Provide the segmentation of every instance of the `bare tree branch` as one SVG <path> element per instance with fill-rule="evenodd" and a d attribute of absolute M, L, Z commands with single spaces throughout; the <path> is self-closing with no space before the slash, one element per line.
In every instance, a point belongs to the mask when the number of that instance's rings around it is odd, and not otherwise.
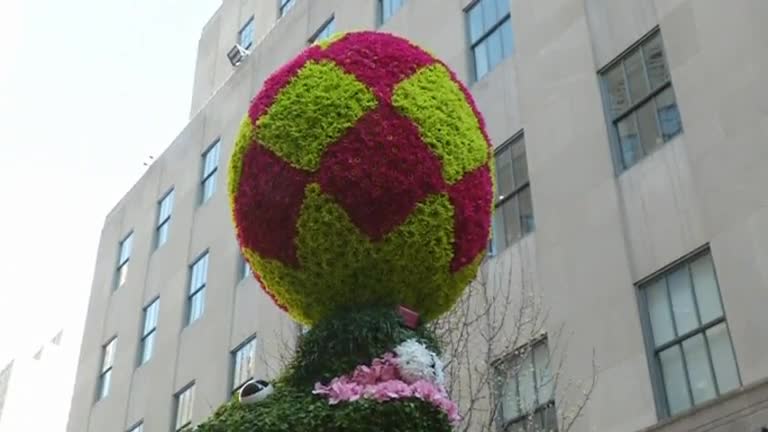
<path fill-rule="evenodd" d="M 500 424 L 510 414 L 503 411 L 512 407 L 522 415 L 515 418 L 515 427 L 525 425 L 525 430 L 531 432 L 569 432 L 583 413 L 596 385 L 597 367 L 594 351 L 592 355 L 592 369 L 586 382 L 565 379 L 564 368 L 567 361 L 569 335 L 564 324 L 553 326 L 549 321 L 549 309 L 544 306 L 541 296 L 532 285 L 532 272 L 528 267 L 522 254 L 514 259 L 496 259 L 484 262 L 477 276 L 449 313 L 428 324 L 442 345 L 445 368 L 446 389 L 450 397 L 459 403 L 463 420 L 456 430 L 460 432 L 495 432 L 503 430 Z M 287 335 L 282 327 L 275 331 L 274 339 L 279 346 L 269 351 L 259 350 L 271 376 L 276 376 L 294 354 L 299 328 L 295 334 Z M 531 379 L 536 375 L 534 401 L 523 401 L 520 395 L 505 395 L 504 385 Z M 542 365 L 534 353 L 541 342 L 546 341 L 546 362 Z M 541 426 L 545 413 L 557 425 Z M 549 395 L 541 395 L 545 388 Z"/>
<path fill-rule="evenodd" d="M 476 279 L 449 313 L 430 324 L 442 345 L 446 369 L 447 390 L 450 396 L 460 404 L 463 420 L 457 431 L 462 432 L 489 432 L 498 430 L 504 407 L 510 403 L 517 404 L 516 410 L 525 416 L 517 420 L 526 425 L 525 430 L 534 432 L 556 430 L 551 427 L 542 427 L 543 410 L 552 410 L 557 431 L 568 432 L 583 413 L 596 384 L 596 363 L 593 355 L 591 378 L 587 383 L 563 382 L 563 370 L 567 357 L 567 341 L 563 325 L 548 329 L 549 311 L 530 282 L 532 276 L 522 255 L 517 260 L 494 260 L 485 262 Z M 537 367 L 548 371 L 547 376 L 538 377 L 535 392 L 536 406 L 523 406 L 523 398 L 515 395 L 502 401 L 502 387 L 508 382 L 519 382 L 541 372 Z M 540 341 L 547 341 L 546 365 L 534 365 L 534 350 Z M 542 388 L 551 389 L 547 400 L 537 401 Z M 572 398 L 566 401 L 561 395 Z"/>

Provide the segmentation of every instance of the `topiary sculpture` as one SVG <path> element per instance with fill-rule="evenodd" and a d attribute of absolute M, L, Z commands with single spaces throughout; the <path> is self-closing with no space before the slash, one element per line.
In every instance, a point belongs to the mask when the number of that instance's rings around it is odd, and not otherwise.
<path fill-rule="evenodd" d="M 241 128 L 230 163 L 229 193 L 238 242 L 262 287 L 293 319 L 313 327 L 300 340 L 295 360 L 275 383 L 273 393 L 259 402 L 246 404 L 235 400 L 219 409 L 198 431 L 272 432 L 277 431 L 446 431 L 459 420 L 455 404 L 446 397 L 438 348 L 423 324 L 449 310 L 475 275 L 487 244 L 493 200 L 492 154 L 482 119 L 467 90 L 444 63 L 402 38 L 378 32 L 357 32 L 338 35 L 308 48 L 272 75 L 253 101 Z M 261 390 L 265 382 L 251 387 L 248 397 Z"/>

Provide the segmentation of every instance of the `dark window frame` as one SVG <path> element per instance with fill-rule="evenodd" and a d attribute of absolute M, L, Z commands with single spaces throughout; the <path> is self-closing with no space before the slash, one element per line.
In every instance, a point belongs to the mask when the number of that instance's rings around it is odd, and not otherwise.
<path fill-rule="evenodd" d="M 255 378 L 255 376 L 248 377 L 240 382 L 236 382 L 237 366 L 237 357 L 240 352 L 250 344 L 254 342 L 253 349 L 253 353 L 254 357 L 258 348 L 258 338 L 256 333 L 255 333 L 248 337 L 231 351 L 230 354 L 232 359 L 231 363 L 230 382 L 231 395 L 236 394 L 246 383 Z"/>
<path fill-rule="evenodd" d="M 249 49 L 253 46 L 255 37 L 255 16 L 251 15 L 241 27 L 238 33 L 238 45 L 245 49 Z M 243 36 L 244 32 L 249 26 L 253 26 L 251 30 L 251 35 L 249 42 L 245 45 L 242 44 L 243 40 Z"/>
<path fill-rule="evenodd" d="M 336 32 L 335 25 L 335 14 L 331 14 L 331 16 L 321 25 L 319 27 L 312 36 L 308 40 L 309 45 L 311 45 L 323 40 L 324 39 L 319 39 L 322 34 L 332 25 L 334 25 L 332 31 L 327 37 L 331 36 Z"/>
<path fill-rule="evenodd" d="M 144 432 L 144 431 L 143 427 L 144 423 L 143 419 L 135 423 L 130 427 L 127 430 L 127 432 Z"/>
<path fill-rule="evenodd" d="M 496 228 L 495 221 L 495 216 L 496 212 L 512 199 L 517 199 L 523 193 L 528 190 L 531 196 L 531 205 L 533 200 L 532 198 L 530 175 L 527 175 L 526 181 L 517 186 L 508 194 L 499 199 L 498 193 L 493 197 L 494 201 L 493 215 L 491 227 L 491 235 L 489 251 L 489 255 L 494 256 L 500 252 L 517 243 L 531 233 L 535 231 L 535 214 L 534 217 L 534 227 L 529 231 L 524 231 L 522 217 L 518 207 L 518 217 L 520 225 L 520 236 L 512 242 L 506 244 L 506 239 L 504 247 L 499 247 L 495 233 Z M 512 147 L 522 141 L 523 147 L 525 154 L 526 172 L 528 172 L 527 153 L 527 146 L 526 146 L 524 129 L 521 129 L 510 137 L 510 138 L 494 150 L 494 158 L 506 150 L 511 150 Z M 498 185 L 498 179 L 494 179 L 496 185 Z"/>
<path fill-rule="evenodd" d="M 551 353 L 549 350 L 549 340 L 547 334 L 533 339 L 510 353 L 493 362 L 492 365 L 495 375 L 507 373 L 508 364 L 520 360 L 524 360 L 530 356 L 533 367 L 531 371 L 536 401 L 535 407 L 530 411 L 518 415 L 505 421 L 503 411 L 502 398 L 504 397 L 503 390 L 504 380 L 497 380 L 495 391 L 498 405 L 496 412 L 496 423 L 498 431 L 505 431 L 510 429 L 514 425 L 526 422 L 549 409 L 554 409 L 556 404 L 554 382 L 552 385 L 552 393 L 547 401 L 539 401 L 540 395 L 539 395 L 541 384 L 538 377 L 535 365 L 535 349 L 541 345 L 545 346 L 548 354 L 549 362 L 546 366 L 549 370 L 550 376 L 552 374 L 550 366 L 551 362 Z M 515 380 L 517 397 L 519 398 L 520 390 L 519 375 L 520 371 L 518 370 L 514 378 Z M 521 356 L 521 351 L 525 351 L 525 354 Z"/>
<path fill-rule="evenodd" d="M 481 34 L 476 40 L 472 41 L 470 13 L 475 7 L 482 7 L 482 1 L 489 1 L 495 2 L 497 0 L 474 0 L 464 8 L 467 38 L 470 45 L 470 56 L 472 71 L 472 79 L 476 82 L 481 80 L 490 73 L 493 68 L 491 66 L 481 77 L 478 73 L 475 49 L 497 31 L 501 31 L 502 26 L 509 21 L 511 27 L 511 6 L 508 12 L 486 31 Z M 500 62 L 496 66 L 502 62 L 505 58 L 502 52 L 502 57 Z M 513 42 L 512 55 L 514 54 L 514 40 Z"/>
<path fill-rule="evenodd" d="M 205 292 L 207 287 L 208 271 L 210 263 L 210 257 L 209 250 L 207 249 L 195 258 L 189 266 L 189 278 L 187 298 L 187 307 L 186 326 L 188 326 L 199 320 L 204 315 L 205 305 Z M 205 265 L 205 276 L 202 284 L 193 288 L 195 266 L 200 263 L 204 259 L 207 261 Z M 197 317 L 192 316 L 194 300 L 198 295 L 202 296 L 202 310 Z"/>
<path fill-rule="evenodd" d="M 149 353 L 149 357 L 145 359 L 145 355 L 147 348 L 146 342 L 148 338 L 155 337 L 157 330 L 159 317 L 160 297 L 158 296 L 149 302 L 142 308 L 143 312 L 143 316 L 142 329 L 140 338 L 138 362 L 139 367 L 150 361 L 154 353 L 155 344 L 152 345 L 152 352 Z M 155 317 L 153 327 L 147 330 L 147 314 L 152 306 L 156 307 Z"/>
<path fill-rule="evenodd" d="M 179 432 L 190 426 L 192 423 L 193 412 L 195 399 L 196 386 L 196 382 L 193 380 L 177 391 L 174 395 L 174 411 L 175 415 L 173 419 L 174 431 Z M 179 425 L 179 419 L 181 404 L 181 399 L 184 394 L 191 390 L 192 392 L 192 398 L 191 407 L 189 407 L 189 418 L 183 424 Z"/>
<path fill-rule="evenodd" d="M 239 264 L 238 269 L 238 273 L 240 277 L 240 280 L 246 280 L 249 276 L 253 274 L 250 265 L 244 255 L 240 254 Z"/>
<path fill-rule="evenodd" d="M 403 6 L 406 0 L 399 0 L 399 5 L 395 8 L 390 7 L 391 11 L 389 15 L 385 15 L 385 2 L 392 2 L 392 0 L 377 0 L 377 22 L 378 26 L 382 26 L 390 19 L 397 14 L 397 13 Z"/>
<path fill-rule="evenodd" d="M 734 348 L 724 304 L 722 298 L 722 292 L 709 245 L 705 245 L 678 259 L 639 281 L 634 285 L 640 314 L 642 331 L 647 353 L 647 360 L 657 414 L 660 420 L 680 415 L 707 402 L 696 403 L 693 396 L 686 356 L 683 352 L 683 343 L 699 335 L 703 335 L 707 358 L 707 363 L 713 375 L 715 370 L 712 354 L 707 335 L 707 331 L 721 324 L 725 324 L 725 329 L 728 335 L 735 365 L 738 382 L 737 389 L 744 385 L 738 359 Z M 661 279 L 666 279 L 671 274 L 684 267 L 687 269 L 690 280 L 695 314 L 699 323 L 697 327 L 673 338 L 656 347 L 652 326 L 649 303 L 647 294 L 648 288 Z M 722 315 L 706 322 L 702 322 L 700 308 L 690 267 L 691 263 L 709 254 L 713 265 L 712 269 L 717 286 Z M 680 349 L 686 387 L 691 406 L 680 412 L 672 414 L 666 390 L 666 382 L 663 375 L 660 357 L 661 352 L 678 345 Z M 675 330 L 677 326 L 674 313 L 669 285 L 665 281 L 667 298 L 670 308 L 669 315 Z M 725 392 L 720 392 L 718 380 L 713 376 L 712 382 L 715 392 L 714 400 L 719 399 Z"/>
<path fill-rule="evenodd" d="M 113 286 L 113 291 L 123 286 L 124 282 L 121 283 L 121 273 L 124 267 L 128 267 L 133 251 L 133 237 L 134 231 L 130 230 L 118 243 L 118 247 L 117 264 L 115 274 L 115 280 Z M 130 246 L 126 256 L 123 259 L 123 248 L 127 241 L 130 241 L 129 246 Z"/>
<path fill-rule="evenodd" d="M 118 336 L 116 335 L 110 338 L 107 342 L 102 345 L 101 354 L 101 359 L 99 372 L 99 376 L 97 383 L 96 402 L 106 399 L 109 395 L 112 384 L 112 372 L 113 372 L 116 355 Z M 107 355 L 107 349 L 112 345 L 111 357 L 109 365 L 106 365 Z M 105 376 L 109 375 L 109 380 L 105 391 Z"/>
<path fill-rule="evenodd" d="M 167 231 L 170 229 L 170 223 L 173 212 L 173 207 L 175 203 L 175 187 L 171 187 L 161 198 L 157 203 L 158 213 L 155 231 L 155 249 L 158 249 L 166 243 L 169 235 Z M 167 215 L 163 215 L 163 206 L 169 197 L 171 201 L 169 205 Z M 166 233 L 163 241 L 161 242 L 161 238 L 160 234 L 162 229 L 166 229 Z"/>
<path fill-rule="evenodd" d="M 285 16 L 295 5 L 297 0 L 278 0 L 278 19 L 279 19 Z"/>
<path fill-rule="evenodd" d="M 207 203 L 212 198 L 215 193 L 215 190 L 218 186 L 217 176 L 221 157 L 220 150 L 221 138 L 219 137 L 214 140 L 201 154 L 202 164 L 201 194 L 200 205 Z M 212 169 L 208 172 L 206 172 L 206 164 L 209 154 L 215 150 L 216 152 L 216 162 Z M 206 197 L 206 186 L 209 181 L 215 182 L 213 186 L 214 190 Z"/>
<path fill-rule="evenodd" d="M 634 160 L 632 164 L 627 165 L 622 157 L 623 151 L 618 130 L 618 124 L 632 115 L 639 112 L 641 108 L 652 102 L 666 90 L 671 89 L 675 98 L 675 103 L 677 107 L 677 96 L 674 92 L 671 73 L 664 82 L 653 88 L 649 79 L 648 64 L 644 48 L 653 38 L 658 36 L 664 50 L 664 58 L 668 73 L 670 71 L 666 48 L 660 28 L 657 26 L 641 37 L 607 64 L 598 70 L 604 110 L 608 125 L 612 151 L 614 155 L 614 163 L 619 173 L 625 172 L 660 148 L 665 144 L 684 133 L 682 118 L 678 107 L 678 114 L 681 120 L 681 128 L 677 133 L 666 140 L 656 149 L 647 152 L 641 139 L 639 144 L 643 152 L 642 156 Z M 648 89 L 648 93 L 636 101 L 632 100 L 625 109 L 615 115 L 611 113 L 610 91 L 607 85 L 606 74 L 615 67 L 620 67 L 626 88 L 626 95 L 630 97 L 629 82 L 625 61 L 635 54 L 639 53 L 644 81 Z M 663 139 L 662 127 L 658 114 L 655 112 L 657 135 Z"/>

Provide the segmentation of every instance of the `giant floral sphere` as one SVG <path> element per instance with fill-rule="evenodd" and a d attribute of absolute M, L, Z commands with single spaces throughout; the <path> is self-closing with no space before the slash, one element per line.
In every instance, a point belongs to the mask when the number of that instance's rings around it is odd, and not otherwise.
<path fill-rule="evenodd" d="M 230 163 L 229 192 L 238 241 L 247 260 L 266 292 L 295 319 L 309 325 L 335 312 L 367 306 L 406 306 L 428 321 L 449 310 L 475 275 L 487 244 L 493 200 L 492 153 L 482 119 L 468 91 L 444 63 L 402 38 L 378 32 L 357 32 L 338 35 L 309 47 L 270 76 L 253 101 L 241 127 Z"/>

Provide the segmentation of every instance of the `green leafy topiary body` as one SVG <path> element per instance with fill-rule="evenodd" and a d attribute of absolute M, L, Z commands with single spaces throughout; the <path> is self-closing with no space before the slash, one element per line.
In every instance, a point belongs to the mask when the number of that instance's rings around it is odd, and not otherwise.
<path fill-rule="evenodd" d="M 404 341 L 415 338 L 433 350 L 437 349 L 433 336 L 423 328 L 412 330 L 404 326 L 397 312 L 381 309 L 372 309 L 336 315 L 320 322 L 300 339 L 297 353 L 286 372 L 275 384 L 275 393 L 262 402 L 246 406 L 234 400 L 223 406 L 207 421 L 196 428 L 197 432 L 425 432 L 451 431 L 451 427 L 446 414 L 426 402 L 416 398 L 401 399 L 382 402 L 370 399 L 330 404 L 327 399 L 312 392 L 316 382 L 327 384 L 332 378 L 351 372 L 356 366 L 370 363 Z"/>
<path fill-rule="evenodd" d="M 378 32 L 363 31 L 339 35 L 308 47 L 270 76 L 254 99 L 241 126 L 230 161 L 229 196 L 237 237 L 243 254 L 264 291 L 296 321 L 314 326 L 300 341 L 295 359 L 273 386 L 259 380 L 245 384 L 239 398 L 220 408 L 213 417 L 195 429 L 201 432 L 325 432 L 448 431 L 460 421 L 458 409 L 445 390 L 443 368 L 434 339 L 425 329 L 405 327 L 397 307 L 413 326 L 414 316 L 427 323 L 450 309 L 474 277 L 486 251 L 494 200 L 492 147 L 481 116 L 468 89 L 441 60 L 401 37 Z"/>

